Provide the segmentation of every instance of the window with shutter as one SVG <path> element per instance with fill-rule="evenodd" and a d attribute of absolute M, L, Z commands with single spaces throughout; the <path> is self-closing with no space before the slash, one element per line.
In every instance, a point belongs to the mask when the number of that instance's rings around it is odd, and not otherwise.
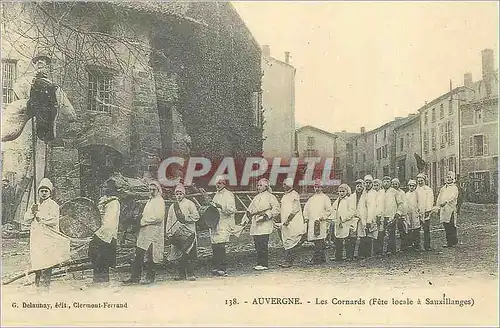
<path fill-rule="evenodd" d="M 488 155 L 488 146 L 487 137 L 485 134 L 483 137 L 483 155 Z"/>
<path fill-rule="evenodd" d="M 474 140 L 472 136 L 470 137 L 469 138 L 469 157 L 474 157 Z"/>

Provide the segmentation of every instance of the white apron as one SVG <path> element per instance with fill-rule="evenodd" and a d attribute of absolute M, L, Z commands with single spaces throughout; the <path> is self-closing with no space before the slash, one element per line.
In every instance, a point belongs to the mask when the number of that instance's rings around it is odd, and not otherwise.
<path fill-rule="evenodd" d="M 417 195 L 417 201 L 420 212 L 423 216 L 427 211 L 431 211 L 433 207 L 434 203 L 434 194 L 432 188 L 426 185 L 422 186 L 423 187 L 417 186 L 417 187 L 415 191 Z M 428 220 L 430 219 L 430 215 L 428 216 L 423 218 L 424 220 Z"/>
<path fill-rule="evenodd" d="M 36 221 L 32 213 L 27 211 L 25 214 L 25 220 L 31 221 L 30 238 L 30 257 L 32 270 L 38 270 L 48 268 L 70 259 L 70 239 L 59 232 L 59 205 L 51 199 L 47 199 L 38 205 L 38 211 L 36 215 L 40 222 Z"/>
<path fill-rule="evenodd" d="M 440 210 L 440 223 L 449 223 L 451 220 L 451 216 L 456 212 L 457 208 L 458 192 L 458 188 L 454 183 L 449 185 L 444 185 L 440 190 L 436 204 Z M 457 226 L 457 214 L 454 217 L 454 225 Z M 442 204 L 446 204 L 442 207 L 441 206 Z"/>
<path fill-rule="evenodd" d="M 364 190 L 362 198 L 364 198 L 364 207 L 365 227 L 366 229 L 366 224 L 370 223 L 370 228 L 368 231 L 365 229 L 358 235 L 361 237 L 367 236 L 373 239 L 377 239 L 378 235 L 378 230 L 376 221 L 377 209 L 377 204 L 378 192 L 371 188 L 369 191 Z"/>
<path fill-rule="evenodd" d="M 404 219 L 406 231 L 420 228 L 421 224 L 420 222 L 421 214 L 424 214 L 419 212 L 418 199 L 416 191 L 410 192 L 410 191 L 405 194 L 405 221 Z"/>
<path fill-rule="evenodd" d="M 220 217 L 216 229 L 210 229 L 211 244 L 229 243 L 230 239 L 230 235 L 232 234 L 239 237 L 243 230 L 244 226 L 240 226 L 236 225 L 235 220 L 235 213 L 237 210 L 236 208 L 235 197 L 233 193 L 225 188 L 220 191 L 217 191 L 212 201 L 222 206 L 222 209 L 218 209 Z"/>
<path fill-rule="evenodd" d="M 281 223 L 285 222 L 292 213 L 296 213 L 293 218 L 287 226 L 282 225 L 281 228 L 282 240 L 285 251 L 286 250 L 290 249 L 297 245 L 301 240 L 303 235 L 305 232 L 305 227 L 302 213 L 300 205 L 300 196 L 294 189 L 289 192 L 284 194 L 281 200 Z"/>
<path fill-rule="evenodd" d="M 186 253 L 189 253 L 193 247 L 196 247 L 196 227 L 195 222 L 199 220 L 200 216 L 195 204 L 191 200 L 184 198 L 179 204 L 180 209 L 184 216 L 186 221 L 185 226 L 195 233 L 195 238 L 192 245 L 186 251 Z M 166 222 L 165 231 L 173 234 L 182 224 L 177 219 L 173 204 L 169 208 Z M 171 248 L 167 258 L 168 261 L 174 261 L 179 259 L 183 256 L 184 252 L 180 249 L 174 245 L 171 245 Z"/>
<path fill-rule="evenodd" d="M 308 241 L 311 241 L 325 239 L 327 234 L 328 225 L 326 220 L 330 219 L 332 206 L 330 198 L 324 193 L 318 193 L 320 194 L 315 194 L 309 198 L 304 207 L 304 220 L 308 221 L 307 226 L 307 233 Z M 314 222 L 319 220 L 320 217 L 327 219 L 320 222 L 320 231 L 319 235 L 315 236 L 314 233 Z"/>
<path fill-rule="evenodd" d="M 248 211 L 252 214 L 259 213 L 259 215 L 253 215 L 252 217 L 250 229 L 250 235 L 261 235 L 272 234 L 274 227 L 274 223 L 273 219 L 277 217 L 280 213 L 280 207 L 277 198 L 267 190 L 263 192 L 256 195 L 248 207 Z M 246 214 L 245 214 L 241 222 L 248 222 L 248 218 Z M 269 220 L 264 220 L 260 219 L 266 214 Z"/>
<path fill-rule="evenodd" d="M 141 226 L 137 240 L 137 247 L 147 251 L 151 244 L 152 244 L 153 263 L 161 263 L 163 259 L 164 245 L 164 229 L 165 203 L 160 194 L 155 197 L 150 199 L 145 206 L 141 220 Z"/>
<path fill-rule="evenodd" d="M 343 198 L 344 199 L 337 198 L 334 202 L 332 206 L 332 218 L 334 222 L 335 226 L 335 237 L 341 239 L 346 238 L 350 235 L 354 235 L 357 228 L 358 222 L 357 218 L 353 217 L 354 211 L 351 205 L 352 203 L 348 196 Z"/>

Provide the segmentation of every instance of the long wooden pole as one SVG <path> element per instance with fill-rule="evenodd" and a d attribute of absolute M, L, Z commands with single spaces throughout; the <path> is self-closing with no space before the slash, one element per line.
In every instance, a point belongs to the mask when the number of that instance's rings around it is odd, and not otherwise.
<path fill-rule="evenodd" d="M 37 177 L 36 168 L 36 151 L 37 139 L 35 121 L 35 117 L 33 117 L 32 120 L 32 147 L 33 167 L 33 190 L 34 204 L 37 204 L 37 188 L 36 184 L 37 182 L 36 175 Z"/>

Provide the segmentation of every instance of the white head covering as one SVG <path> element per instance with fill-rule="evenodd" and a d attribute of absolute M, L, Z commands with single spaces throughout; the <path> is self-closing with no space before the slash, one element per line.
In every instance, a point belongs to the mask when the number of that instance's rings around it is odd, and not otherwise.
<path fill-rule="evenodd" d="M 155 186 L 161 196 L 162 192 L 162 188 L 159 182 L 155 180 L 151 180 L 149 183 L 149 185 L 151 185 Z"/>
<path fill-rule="evenodd" d="M 186 190 L 184 185 L 182 184 L 177 184 L 177 185 L 174 192 L 181 191 L 184 195 L 186 194 Z"/>
<path fill-rule="evenodd" d="M 408 182 L 408 185 L 416 185 L 416 181 L 412 179 L 413 180 L 409 180 Z"/>
<path fill-rule="evenodd" d="M 426 175 L 424 173 L 421 173 L 417 174 L 416 178 L 419 178 L 420 177 L 424 179 L 425 181 L 426 179 Z"/>
<path fill-rule="evenodd" d="M 347 195 L 350 195 L 351 193 L 351 189 L 347 184 L 343 183 L 338 187 L 339 191 L 340 189 L 344 189 L 347 193 Z"/>
<path fill-rule="evenodd" d="M 374 179 L 373 179 L 372 175 L 367 175 L 364 177 L 364 181 L 367 181 L 368 180 L 373 182 Z"/>
<path fill-rule="evenodd" d="M 292 178 L 286 178 L 283 182 L 283 184 L 289 186 L 289 187 L 293 187 L 294 181 Z"/>
<path fill-rule="evenodd" d="M 400 184 L 400 182 L 398 178 L 393 178 L 391 181 L 391 183 L 396 182 L 399 184 Z"/>
<path fill-rule="evenodd" d="M 219 183 L 220 182 L 225 184 L 226 186 L 227 182 L 226 178 L 222 175 L 218 175 L 217 177 L 216 175 L 215 182 L 215 183 Z"/>
<path fill-rule="evenodd" d="M 453 171 L 449 171 L 447 175 L 447 177 L 451 177 L 453 180 L 454 183 L 456 180 L 456 176 L 454 172 Z"/>
<path fill-rule="evenodd" d="M 39 187 L 38 185 L 38 190 L 40 190 L 42 188 L 46 188 L 50 190 L 51 193 L 53 190 L 53 185 L 51 181 L 47 178 L 43 178 L 40 182 Z"/>

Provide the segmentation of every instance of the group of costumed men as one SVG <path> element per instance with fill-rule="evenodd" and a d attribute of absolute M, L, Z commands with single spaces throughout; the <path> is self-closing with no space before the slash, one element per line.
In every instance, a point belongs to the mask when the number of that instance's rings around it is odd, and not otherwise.
<path fill-rule="evenodd" d="M 424 250 L 431 250 L 430 225 L 431 213 L 438 213 L 445 230 L 447 244 L 443 247 L 452 247 L 458 244 L 456 224 L 458 190 L 453 172 L 449 172 L 434 207 L 434 196 L 431 188 L 425 184 L 425 174 L 418 174 L 415 180 L 408 181 L 408 192 L 401 191 L 399 180 L 386 177 L 380 180 L 368 175 L 356 181 L 354 193 L 345 182 L 338 187 L 338 199 L 332 202 L 322 190 L 322 181 L 315 180 L 314 193 L 307 201 L 302 212 L 299 193 L 293 189 L 293 181 L 290 177 L 283 181 L 284 194 L 280 202 L 273 194 L 268 180 L 264 178 L 259 181 L 257 187 L 258 193 L 252 200 L 239 225 L 235 220 L 236 207 L 234 194 L 227 188 L 227 180 L 221 176 L 216 177 L 216 191 L 210 203 L 219 210 L 220 218 L 215 227 L 209 228 L 213 254 L 213 275 L 227 276 L 226 248 L 231 235 L 240 236 L 245 226 L 249 223 L 257 255 L 255 270 L 267 270 L 269 266 L 268 254 L 270 234 L 279 229 L 286 260 L 278 265 L 285 268 L 293 266 L 297 250 L 304 238 L 314 243 L 314 252 L 309 264 L 326 263 L 326 237 L 331 234 L 335 242 L 335 261 L 353 260 L 358 237 L 359 241 L 357 259 L 383 254 L 385 233 L 389 236 L 385 250 L 386 254 L 396 254 L 396 230 L 399 231 L 402 252 L 409 249 L 420 251 L 420 228 L 424 229 Z M 124 284 L 140 284 L 143 268 L 146 272 L 144 284 L 155 282 L 156 265 L 163 262 L 164 242 L 182 226 L 196 234 L 195 224 L 201 218 L 196 205 L 186 197 L 186 189 L 181 183 L 175 187 L 175 202 L 169 207 L 166 215 L 161 185 L 155 180 L 149 182 L 150 197 L 143 210 L 130 277 Z M 32 268 L 37 268 L 35 282 L 37 286 L 49 287 L 51 267 L 69 258 L 69 240 L 59 232 L 59 206 L 51 197 L 53 186 L 49 179 L 43 178 L 38 188 L 39 204 L 34 204 L 24 219 L 31 223 L 30 247 Z M 93 282 L 98 283 L 109 281 L 109 268 L 116 266 L 116 244 L 120 211 L 117 184 L 112 180 L 108 180 L 101 186 L 104 194 L 98 202 L 102 225 L 94 234 L 90 243 L 88 255 L 93 265 Z M 191 246 L 183 250 L 173 244 L 166 260 L 176 262 L 177 272 L 175 280 L 196 280 L 194 269 L 197 248 L 195 236 Z"/>

